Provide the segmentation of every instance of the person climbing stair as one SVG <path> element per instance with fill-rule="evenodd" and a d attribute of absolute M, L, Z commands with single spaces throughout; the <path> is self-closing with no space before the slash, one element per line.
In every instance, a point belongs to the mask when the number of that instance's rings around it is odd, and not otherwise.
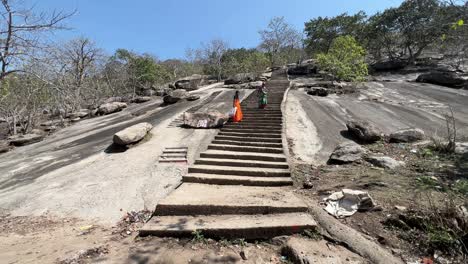
<path fill-rule="evenodd" d="M 263 109 L 266 108 L 267 104 L 267 90 L 264 82 L 262 82 L 262 86 L 257 89 L 258 103 L 258 105 L 259 109 Z"/>
<path fill-rule="evenodd" d="M 241 122 L 243 118 L 243 115 L 240 103 L 239 95 L 239 91 L 236 91 L 234 96 L 233 107 L 235 109 L 234 114 L 232 118 L 233 122 Z"/>

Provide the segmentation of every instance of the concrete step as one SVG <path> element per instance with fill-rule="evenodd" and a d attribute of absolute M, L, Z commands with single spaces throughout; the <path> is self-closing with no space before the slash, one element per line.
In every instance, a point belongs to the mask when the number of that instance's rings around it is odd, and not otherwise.
<path fill-rule="evenodd" d="M 281 139 L 282 138 L 281 134 L 262 133 L 258 133 L 254 134 L 250 133 L 229 132 L 220 131 L 218 134 L 219 135 L 226 136 L 243 137 L 247 137 L 266 138 L 277 138 Z"/>
<path fill-rule="evenodd" d="M 229 175 L 246 176 L 263 177 L 290 177 L 290 173 L 289 169 L 264 168 L 246 167 L 231 167 L 211 165 L 194 165 L 188 168 L 188 173 L 201 173 L 206 174 Z"/>
<path fill-rule="evenodd" d="M 239 123 L 248 122 L 255 122 L 259 123 L 262 122 L 266 122 L 281 123 L 282 122 L 282 118 L 277 118 L 265 117 L 261 118 L 251 117 L 244 117 L 242 121 Z"/>
<path fill-rule="evenodd" d="M 281 134 L 282 130 L 281 128 L 262 129 L 242 128 L 222 128 L 221 131 L 226 132 L 230 132 L 249 133 L 254 133 L 252 134 L 262 133 Z"/>
<path fill-rule="evenodd" d="M 276 236 L 289 235 L 302 232 L 309 229 L 315 229 L 317 224 L 309 214 L 305 213 L 288 213 L 286 214 L 252 215 L 229 215 L 207 216 L 162 216 L 154 217 L 141 228 L 139 234 L 143 236 L 151 235 L 165 237 L 165 236 L 178 237 L 192 237 L 194 231 L 200 231 L 205 237 L 235 239 L 235 238 L 256 239 L 268 239 Z"/>
<path fill-rule="evenodd" d="M 217 134 L 219 135 L 215 136 L 215 140 L 221 140 L 247 142 L 256 142 L 275 143 L 282 143 L 282 139 L 280 138 L 265 138 L 247 137 L 228 136 L 224 136 Z"/>
<path fill-rule="evenodd" d="M 208 147 L 209 150 L 223 150 L 227 151 L 244 152 L 268 153 L 283 153 L 283 149 L 281 148 L 276 148 L 260 147 L 256 147 L 240 146 L 226 145 L 210 144 Z"/>
<path fill-rule="evenodd" d="M 261 118 L 259 119 L 264 118 L 282 118 L 282 114 L 252 114 L 244 113 L 243 116 L 244 118 L 248 117 Z"/>
<path fill-rule="evenodd" d="M 244 126 L 242 125 L 249 126 L 282 126 L 282 121 L 258 121 L 258 122 L 251 120 L 253 121 L 249 121 L 243 120 L 242 122 L 238 123 L 228 123 L 225 125 L 229 125 L 236 126 L 234 125 L 240 126 Z"/>
<path fill-rule="evenodd" d="M 253 160 L 242 160 L 222 159 L 200 158 L 195 161 L 195 164 L 200 165 L 208 165 L 225 166 L 246 167 L 267 168 L 288 169 L 289 167 L 288 163 L 286 162 L 273 162 Z"/>
<path fill-rule="evenodd" d="M 255 186 L 263 186 L 267 187 L 284 186 L 289 186 L 293 185 L 293 180 L 289 177 L 257 177 L 249 176 L 227 175 L 206 174 L 196 173 L 191 174 L 183 176 L 183 182 L 222 185 L 232 185 Z"/>
<path fill-rule="evenodd" d="M 230 123 L 223 126 L 223 128 L 237 128 L 256 129 L 282 129 L 282 124 L 265 125 L 259 124 L 246 124 L 243 122 L 239 123 Z"/>
<path fill-rule="evenodd" d="M 244 146 L 262 147 L 281 148 L 282 148 L 282 144 L 280 143 L 273 143 L 257 142 L 253 141 L 251 142 L 241 141 L 237 141 L 219 140 L 215 140 L 211 142 L 213 143 L 211 144 L 224 145 Z"/>
<path fill-rule="evenodd" d="M 281 213 L 304 212 L 308 210 L 307 205 L 299 198 L 294 195 L 291 189 L 284 187 L 257 187 L 245 186 L 223 185 L 214 185 L 191 183 L 184 183 L 157 204 L 155 212 L 155 215 L 214 215 L 237 214 L 270 214 Z"/>
<path fill-rule="evenodd" d="M 242 109 L 242 112 L 245 114 L 277 114 L 282 114 L 282 111 L 280 109 L 276 110 L 266 110 L 252 109 L 246 108 L 248 109 Z"/>
<path fill-rule="evenodd" d="M 264 153 L 241 152 L 224 151 L 216 150 L 208 150 L 200 154 L 201 159 L 202 158 L 225 159 L 248 160 L 268 161 L 277 162 L 286 162 L 286 158 L 284 154 Z"/>

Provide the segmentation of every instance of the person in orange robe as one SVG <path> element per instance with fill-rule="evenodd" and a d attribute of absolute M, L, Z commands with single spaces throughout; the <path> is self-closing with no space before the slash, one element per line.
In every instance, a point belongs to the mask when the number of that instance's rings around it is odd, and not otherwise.
<path fill-rule="evenodd" d="M 236 107 L 236 111 L 232 119 L 233 119 L 233 122 L 241 122 L 243 118 L 243 114 L 241 108 L 239 96 L 239 91 L 236 91 L 235 94 L 234 98 L 233 107 Z"/>

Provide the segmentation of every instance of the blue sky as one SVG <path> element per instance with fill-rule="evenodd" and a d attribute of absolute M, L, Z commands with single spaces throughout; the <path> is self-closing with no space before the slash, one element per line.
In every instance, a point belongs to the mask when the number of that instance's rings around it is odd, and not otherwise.
<path fill-rule="evenodd" d="M 312 18 L 320 16 L 333 16 L 344 12 L 353 13 L 363 10 L 371 14 L 389 7 L 398 6 L 402 1 L 398 0 L 222 0 L 63 0 L 36 0 L 28 2 L 35 5 L 38 10 L 50 11 L 55 9 L 68 11 L 76 9 L 77 13 L 66 23 L 72 30 L 56 33 L 56 39 L 69 39 L 79 36 L 85 36 L 92 39 L 109 54 L 118 48 L 124 48 L 139 52 L 145 52 L 153 54 L 162 59 L 184 57 L 186 49 L 199 47 L 201 42 L 207 42 L 214 38 L 220 38 L 225 40 L 233 47 L 256 47 L 259 42 L 258 31 L 265 28 L 271 18 L 275 16 L 284 16 L 287 21 L 299 30 L 303 31 L 304 23 Z"/>

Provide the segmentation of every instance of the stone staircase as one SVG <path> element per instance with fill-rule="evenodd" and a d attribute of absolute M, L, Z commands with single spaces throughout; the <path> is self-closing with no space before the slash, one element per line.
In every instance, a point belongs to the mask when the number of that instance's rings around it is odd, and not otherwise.
<path fill-rule="evenodd" d="M 173 236 L 191 236 L 194 230 L 201 231 L 203 235 L 212 237 L 258 239 L 296 233 L 315 228 L 316 223 L 307 212 L 307 205 L 293 193 L 289 167 L 283 150 L 282 137 L 282 118 L 281 105 L 285 91 L 289 85 L 285 72 L 275 72 L 267 84 L 269 104 L 266 109 L 258 109 L 256 93 L 252 94 L 241 103 L 245 119 L 240 123 L 229 123 L 222 128 L 206 152 L 201 153 L 200 157 L 189 169 L 187 175 L 183 177 L 183 184 L 158 204 L 153 217 L 140 231 L 140 235 Z"/>

